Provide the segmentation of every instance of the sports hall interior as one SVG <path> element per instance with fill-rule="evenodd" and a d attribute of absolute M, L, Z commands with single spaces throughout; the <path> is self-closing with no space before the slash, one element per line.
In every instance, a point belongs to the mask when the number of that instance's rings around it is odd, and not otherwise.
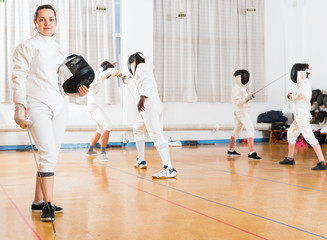
<path fill-rule="evenodd" d="M 310 170 L 318 162 L 315 153 L 308 144 L 297 145 L 295 152 L 296 165 L 283 166 L 278 164 L 288 153 L 288 142 L 272 140 L 271 123 L 257 123 L 258 114 L 273 110 L 280 111 L 288 118 L 287 123 L 292 123 L 292 103 L 286 95 L 295 90 L 295 85 L 290 79 L 290 70 L 294 63 L 309 63 L 311 72 L 309 80 L 312 88 L 327 93 L 326 68 L 327 36 L 326 29 L 326 0 L 84 0 L 0 0 L 0 234 L 0 240 L 27 239 L 87 240 L 118 239 L 224 240 L 281 239 L 312 240 L 327 239 L 326 215 L 327 199 L 326 172 Z M 51 3 L 57 11 L 56 39 L 68 53 L 83 55 L 94 69 L 104 60 L 117 63 L 117 70 L 128 75 L 127 58 L 138 50 L 144 54 L 147 64 L 152 65 L 163 107 L 164 135 L 170 146 L 171 161 L 178 174 L 174 179 L 153 179 L 151 175 L 162 167 L 161 159 L 150 138 L 146 136 L 145 158 L 148 166 L 146 170 L 134 168 L 137 153 L 132 128 L 138 113 L 134 99 L 119 78 L 110 79 L 106 84 L 105 105 L 113 125 L 107 148 L 108 162 L 99 161 L 98 157 L 85 155 L 96 126 L 87 111 L 86 98 L 67 97 L 69 117 L 55 172 L 54 203 L 64 208 L 64 212 L 56 215 L 54 223 L 57 232 L 54 236 L 52 222 L 40 222 L 40 214 L 31 212 L 34 191 L 36 168 L 34 156 L 27 132 L 15 124 L 11 85 L 12 54 L 17 44 L 33 35 L 33 14 L 38 5 Z M 251 75 L 247 88 L 250 93 L 260 89 L 251 103 L 251 119 L 255 127 L 254 149 L 263 160 L 249 160 L 245 129 L 240 133 L 235 149 L 242 155 L 232 158 L 228 157 L 229 142 L 234 126 L 234 107 L 231 101 L 231 90 L 235 82 L 232 74 L 239 68 L 248 70 Z M 322 154 L 327 158 L 327 146 L 321 141 Z M 38 160 L 38 149 L 33 145 L 34 152 Z M 312 126 L 320 126 L 316 121 Z"/>

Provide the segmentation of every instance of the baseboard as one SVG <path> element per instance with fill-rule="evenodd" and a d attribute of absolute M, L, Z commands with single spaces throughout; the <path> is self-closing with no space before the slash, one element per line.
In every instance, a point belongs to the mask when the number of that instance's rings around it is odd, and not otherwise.
<path fill-rule="evenodd" d="M 182 145 L 186 146 L 187 145 L 209 145 L 225 143 L 229 143 L 230 139 L 217 139 L 215 140 L 198 140 L 184 141 L 180 141 Z M 31 150 L 31 146 L 29 145 L 7 145 L 5 146 L 0 146 L 0 151 L 27 151 Z M 63 144 L 61 145 L 61 149 L 70 149 L 87 148 L 89 147 L 89 143 L 78 143 L 74 144 Z M 111 142 L 106 146 L 109 147 L 136 147 L 135 142 L 130 142 L 126 143 L 120 142 Z M 269 142 L 269 138 L 256 138 L 255 137 L 254 142 Z M 146 142 L 146 146 L 154 146 L 153 142 Z M 238 139 L 237 141 L 238 143 L 245 142 L 244 139 Z M 98 142 L 95 146 L 96 148 L 100 148 L 100 146 Z M 34 145 L 34 149 L 37 150 L 35 147 Z"/>

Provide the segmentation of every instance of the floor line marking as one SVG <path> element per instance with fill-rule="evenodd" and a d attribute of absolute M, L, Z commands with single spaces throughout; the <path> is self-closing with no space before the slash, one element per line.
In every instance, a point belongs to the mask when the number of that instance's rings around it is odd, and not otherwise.
<path fill-rule="evenodd" d="M 38 239 L 40 240 L 42 239 L 32 227 L 23 215 L 19 208 L 17 206 L 6 191 L 2 185 L 1 183 L 0 186 L 2 190 L 7 198 L 12 204 L 15 208 L 18 213 L 21 217 L 25 223 Z"/>
<path fill-rule="evenodd" d="M 256 214 L 240 209 L 217 202 L 214 201 L 185 191 L 169 186 L 162 184 L 152 180 L 147 179 L 131 173 L 109 166 L 105 164 L 96 162 L 89 160 L 87 160 L 94 163 L 98 165 L 104 166 L 111 169 L 139 178 L 168 188 L 172 189 L 176 191 L 181 192 L 194 197 L 213 203 L 219 205 L 235 210 L 241 212 L 254 216 L 273 222 L 284 226 L 298 230 L 324 239 L 327 239 L 327 237 L 313 233 L 297 227 L 284 223 L 280 222 L 276 220 L 272 219 Z"/>

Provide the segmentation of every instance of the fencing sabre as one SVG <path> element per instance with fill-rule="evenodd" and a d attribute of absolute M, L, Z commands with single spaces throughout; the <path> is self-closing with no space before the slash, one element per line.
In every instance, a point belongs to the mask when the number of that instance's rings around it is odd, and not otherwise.
<path fill-rule="evenodd" d="M 291 72 L 287 72 L 289 73 L 286 73 L 274 80 L 265 86 L 256 91 L 251 94 L 254 95 L 256 94 L 270 85 L 278 80 L 282 78 Z"/>
<path fill-rule="evenodd" d="M 29 140 L 32 150 L 34 158 L 38 173 L 38 177 L 40 178 L 41 187 L 43 194 L 44 197 L 48 208 L 49 211 L 50 209 L 50 208 L 48 203 L 46 194 L 42 179 L 39 169 L 38 163 L 36 157 L 32 142 L 30 131 L 29 127 L 30 127 L 32 122 L 30 120 L 26 120 L 26 127 L 29 139 Z M 51 220 L 54 233 L 55 237 L 56 236 L 56 232 L 53 218 L 52 220 Z"/>

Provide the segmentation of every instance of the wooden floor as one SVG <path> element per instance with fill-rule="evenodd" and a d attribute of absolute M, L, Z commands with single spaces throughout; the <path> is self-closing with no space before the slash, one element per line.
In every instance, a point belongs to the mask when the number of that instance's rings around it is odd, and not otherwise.
<path fill-rule="evenodd" d="M 280 166 L 277 162 L 287 154 L 287 145 L 280 144 L 258 143 L 255 147 L 259 155 L 264 159 L 260 161 L 247 160 L 247 146 L 239 145 L 238 149 L 243 155 L 232 160 L 226 156 L 227 144 L 192 146 L 170 148 L 174 167 L 178 170 L 178 179 L 152 180 L 151 175 L 161 169 L 161 162 L 158 154 L 153 147 L 146 147 L 147 170 L 134 169 L 133 164 L 137 155 L 135 148 L 111 148 L 108 153 L 110 161 L 104 163 L 95 158 L 86 158 L 84 149 L 61 150 L 55 177 L 55 204 L 64 208 L 64 213 L 56 215 L 55 224 L 57 236 L 53 235 L 51 223 L 41 223 L 39 213 L 31 213 L 30 209 L 34 194 L 34 177 L 36 172 L 32 152 L 0 151 L 0 239 L 10 240 L 29 239 L 85 240 L 104 239 L 142 239 L 217 239 L 221 240 L 260 239 L 290 240 L 327 239 L 327 172 L 310 170 L 317 162 L 312 148 L 296 149 L 296 166 Z M 323 151 L 327 157 L 327 148 L 323 145 Z"/>

